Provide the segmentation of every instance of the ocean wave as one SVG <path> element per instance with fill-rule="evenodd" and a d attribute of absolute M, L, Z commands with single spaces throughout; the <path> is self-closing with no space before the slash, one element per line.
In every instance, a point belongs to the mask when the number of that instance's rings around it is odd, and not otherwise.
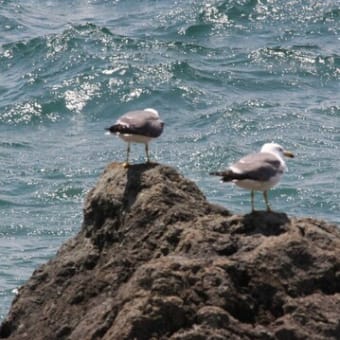
<path fill-rule="evenodd" d="M 12 200 L 4 199 L 0 197 L 0 207 L 3 208 L 9 208 L 15 206 L 16 206 L 15 202 L 10 201 Z"/>
<path fill-rule="evenodd" d="M 198 6 L 194 14 L 195 16 L 195 20 L 187 25 L 181 27 L 178 31 L 178 33 L 193 38 L 197 38 L 211 35 L 212 34 L 221 34 L 231 29 L 245 29 L 245 25 L 249 20 L 249 16 L 257 2 L 256 0 L 250 0 L 246 1 L 226 1 L 222 2 L 211 1 Z"/>
<path fill-rule="evenodd" d="M 124 74 L 130 70 L 136 72 L 135 77 L 148 73 L 153 77 L 153 82 L 167 77 L 166 70 L 160 66 L 157 70 L 143 62 L 141 51 L 149 51 L 152 55 L 152 49 L 162 48 L 158 42 L 153 43 L 148 40 L 140 40 L 112 34 L 109 29 L 89 23 L 72 26 L 60 33 L 45 36 L 3 45 L 3 50 L 0 54 L 0 67 L 4 72 L 4 76 L 8 81 L 2 90 L 4 94 L 2 104 L 8 104 L 1 121 L 13 122 L 17 123 L 31 121 L 26 113 L 30 112 L 32 118 L 40 114 L 44 115 L 45 111 L 36 110 L 36 105 L 49 106 L 50 101 L 65 101 L 64 110 L 78 113 L 82 111 L 88 102 L 99 97 L 102 82 L 107 86 L 105 77 L 110 76 L 109 87 L 120 85 L 119 78 L 125 78 L 130 74 Z M 128 101 L 129 96 L 133 99 L 141 94 L 139 89 L 131 89 L 131 93 L 122 100 Z M 30 93 L 36 100 L 25 101 L 25 93 Z M 20 118 L 20 108 L 24 108 L 23 116 Z M 51 119 L 57 119 L 59 115 L 55 114 Z M 17 83 L 22 84 L 18 92 Z M 115 70 L 120 70 L 118 75 Z M 28 110 L 28 105 L 33 110 Z M 40 102 L 42 97 L 44 102 Z"/>
<path fill-rule="evenodd" d="M 40 104 L 36 102 L 27 102 L 21 104 L 15 105 L 1 113 L 0 120 L 1 122 L 11 124 L 28 123 L 35 119 L 39 119 L 42 114 L 42 108 Z"/>
<path fill-rule="evenodd" d="M 72 183 L 67 183 L 69 184 L 64 183 L 57 186 L 58 187 L 53 187 L 47 190 L 40 191 L 35 193 L 34 197 L 39 200 L 44 202 L 45 204 L 50 203 L 56 201 L 64 201 L 77 202 L 81 202 L 84 194 L 84 190 L 81 186 L 77 186 Z"/>
<path fill-rule="evenodd" d="M 339 79 L 340 73 L 340 56 L 336 55 L 323 55 L 319 53 L 322 50 L 316 46 L 302 45 L 297 46 L 293 46 L 289 48 L 281 47 L 268 47 L 256 50 L 250 53 L 249 57 L 254 64 L 259 64 L 271 73 L 308 75 L 320 78 L 321 77 L 326 80 L 329 79 Z"/>
<path fill-rule="evenodd" d="M 326 55 L 321 54 L 317 44 L 270 47 L 252 49 L 247 53 L 247 48 L 233 48 L 222 46 L 208 47 L 206 43 L 194 40 L 189 41 L 175 40 L 152 39 L 145 37 L 132 38 L 115 34 L 109 28 L 91 23 L 70 25 L 62 32 L 4 45 L 0 57 L 0 69 L 4 71 L 4 76 L 8 81 L 2 90 L 3 94 L 0 122 L 10 124 L 40 123 L 46 121 L 55 122 L 70 114 L 82 114 L 97 103 L 104 106 L 111 101 L 118 105 L 130 103 L 153 96 L 157 97 L 162 91 L 173 91 L 189 99 L 194 103 L 203 103 L 201 97 L 206 94 L 205 88 L 214 91 L 226 87 L 233 91 L 256 89 L 261 84 L 274 86 L 280 88 L 285 87 L 281 76 L 285 75 L 322 77 L 324 81 L 338 79 L 339 75 L 339 56 L 335 54 Z M 257 6 L 257 2 L 239 2 L 247 7 L 249 11 Z M 219 7 L 218 11 L 225 11 L 228 6 L 225 2 Z"/>
<path fill-rule="evenodd" d="M 83 109 L 87 102 L 98 94 L 99 86 L 97 82 L 92 82 L 93 76 L 89 76 L 93 71 L 94 66 L 102 61 L 101 49 L 107 42 L 104 37 L 112 37 L 107 29 L 103 29 L 91 24 L 71 27 L 59 34 L 49 35 L 3 45 L 0 54 L 0 69 L 6 82 L 2 88 L 2 103 L 0 121 L 4 123 L 13 124 L 28 123 L 45 119 L 53 122 L 60 118 L 60 112 L 51 110 L 53 106 L 59 110 L 79 112 Z M 64 105 L 60 108 L 60 100 L 64 100 Z M 120 40 L 114 37 L 115 43 Z"/>
<path fill-rule="evenodd" d="M 6 148 L 13 149 L 21 149 L 28 150 L 32 149 L 31 144 L 27 142 L 23 142 L 5 141 L 0 141 L 0 148 L 8 149 Z"/>
<path fill-rule="evenodd" d="M 331 8 L 323 13 L 323 19 L 326 20 L 335 20 L 340 18 L 340 9 L 338 8 Z"/>
<path fill-rule="evenodd" d="M 29 232 L 29 228 L 27 228 L 20 224 L 21 225 L 9 225 L 11 226 L 6 225 L 2 225 L 0 231 L 0 237 L 4 238 L 9 237 L 19 237 L 23 235 L 27 235 Z"/>
<path fill-rule="evenodd" d="M 318 23 L 327 20 L 333 21 L 337 19 L 339 15 L 339 8 L 333 8 L 332 2 L 316 2 L 313 0 L 307 0 L 303 1 L 293 0 L 286 1 L 286 0 L 271 2 L 255 0 L 233 0 L 231 1 L 208 1 L 201 5 L 195 5 L 193 12 L 196 17 L 195 23 L 187 27 L 184 32 L 188 33 L 199 33 L 217 28 L 222 28 L 248 30 L 250 25 L 254 28 L 253 23 L 260 23 L 264 22 L 267 24 L 288 23 L 309 24 Z"/>

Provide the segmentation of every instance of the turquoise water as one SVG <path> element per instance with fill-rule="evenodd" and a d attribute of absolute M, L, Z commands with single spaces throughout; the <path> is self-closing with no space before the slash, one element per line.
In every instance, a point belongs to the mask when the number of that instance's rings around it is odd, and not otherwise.
<path fill-rule="evenodd" d="M 158 110 L 166 124 L 163 135 L 150 146 L 153 159 L 173 166 L 197 183 L 209 200 L 224 205 L 236 214 L 250 211 L 249 193 L 208 176 L 209 171 L 221 169 L 245 154 L 259 149 L 264 142 L 274 140 L 295 153 L 297 157 L 288 161 L 289 170 L 278 187 L 270 192 L 270 200 L 274 209 L 295 216 L 311 216 L 340 224 L 340 152 L 340 5 L 338 1 L 287 0 L 181 1 L 118 1 L 74 1 L 0 0 L 0 259 L 0 320 L 5 316 L 18 286 L 25 282 L 35 268 L 52 257 L 63 242 L 77 233 L 82 221 L 82 204 L 87 191 L 93 186 L 107 163 L 125 159 L 125 145 L 119 140 L 104 135 L 104 128 L 113 123 L 118 116 L 130 110 L 152 107 Z M 136 162 L 144 161 L 143 146 L 139 145 L 132 148 L 132 159 Z M 264 209 L 262 197 L 258 194 L 256 203 L 257 209 Z"/>

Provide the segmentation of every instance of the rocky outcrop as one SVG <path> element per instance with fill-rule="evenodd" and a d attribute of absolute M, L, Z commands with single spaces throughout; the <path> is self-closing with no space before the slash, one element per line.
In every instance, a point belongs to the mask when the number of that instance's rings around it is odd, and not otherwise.
<path fill-rule="evenodd" d="M 286 214 L 261 212 L 242 216 L 232 215 L 225 209 L 209 203 L 195 184 L 180 175 L 172 168 L 156 164 L 131 166 L 127 169 L 114 163 L 108 166 L 95 187 L 88 194 L 84 208 L 84 221 L 79 234 L 64 244 L 54 258 L 36 270 L 26 284 L 20 288 L 9 313 L 0 328 L 0 338 L 17 339 L 183 339 L 340 339 L 340 233 L 336 226 L 308 218 L 288 218 Z"/>

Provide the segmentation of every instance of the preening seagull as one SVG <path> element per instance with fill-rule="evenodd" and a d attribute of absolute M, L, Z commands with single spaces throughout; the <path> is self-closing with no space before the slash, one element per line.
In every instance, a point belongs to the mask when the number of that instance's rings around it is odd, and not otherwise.
<path fill-rule="evenodd" d="M 159 137 L 163 131 L 164 123 L 160 118 L 158 113 L 155 109 L 147 108 L 148 109 L 128 112 L 120 117 L 115 124 L 108 128 L 106 128 L 109 134 L 115 134 L 127 143 L 127 152 L 126 161 L 123 166 L 128 166 L 129 162 L 130 146 L 131 143 L 141 143 L 145 145 L 145 151 L 148 163 L 150 162 L 149 151 L 148 143 L 153 139 Z"/>
<path fill-rule="evenodd" d="M 284 160 L 284 156 L 292 158 L 295 157 L 293 153 L 284 149 L 281 145 L 274 143 L 265 143 L 262 147 L 259 153 L 250 154 L 242 158 L 224 171 L 210 173 L 210 175 L 222 176 L 221 180 L 224 182 L 232 182 L 241 187 L 251 191 L 251 199 L 252 213 L 254 210 L 254 191 L 259 191 L 263 192 L 265 203 L 268 211 L 271 211 L 268 200 L 268 190 L 277 184 L 283 174 L 288 169 Z"/>

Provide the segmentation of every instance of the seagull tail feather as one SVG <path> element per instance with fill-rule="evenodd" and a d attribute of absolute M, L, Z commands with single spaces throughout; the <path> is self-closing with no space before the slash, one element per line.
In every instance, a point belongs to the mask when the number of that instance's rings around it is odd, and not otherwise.
<path fill-rule="evenodd" d="M 223 172 L 219 171 L 215 171 L 217 172 L 210 172 L 209 175 L 216 176 L 223 176 Z"/>
<path fill-rule="evenodd" d="M 121 133 L 128 133 L 129 131 L 128 132 L 128 127 L 124 125 L 119 124 L 115 124 L 115 125 L 110 126 L 112 127 L 105 128 L 105 130 L 112 134 Z"/>
<path fill-rule="evenodd" d="M 212 172 L 208 174 L 211 175 L 223 177 L 220 179 L 224 182 L 228 182 L 232 181 L 236 179 L 241 179 L 239 175 L 234 173 L 232 170 L 224 170 L 226 171 L 222 171 Z"/>

